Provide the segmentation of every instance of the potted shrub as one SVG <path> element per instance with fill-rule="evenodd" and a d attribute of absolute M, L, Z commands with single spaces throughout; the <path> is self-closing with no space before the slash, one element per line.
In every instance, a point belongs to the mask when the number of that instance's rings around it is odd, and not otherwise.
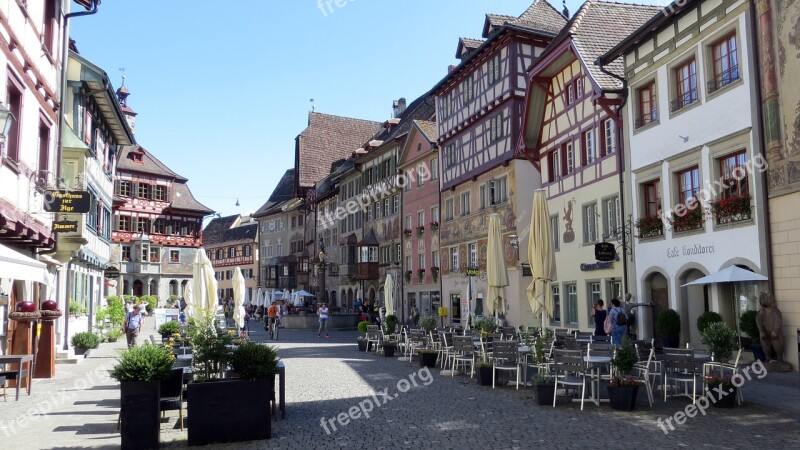
<path fill-rule="evenodd" d="M 436 368 L 436 362 L 438 355 L 438 351 L 428 348 L 419 351 L 421 366 L 432 368 Z M 427 335 L 436 330 L 437 322 L 437 318 L 433 316 L 426 316 L 419 321 L 420 325 L 425 331 Z M 430 345 L 429 341 L 428 345 Z"/>
<path fill-rule="evenodd" d="M 168 321 L 159 326 L 158 331 L 161 335 L 163 340 L 173 336 L 174 334 L 179 333 L 181 329 L 179 322 L 175 321 Z"/>
<path fill-rule="evenodd" d="M 367 351 L 367 342 L 365 336 L 367 331 L 367 327 L 371 324 L 368 320 L 360 321 L 357 326 L 359 334 L 358 341 L 358 347 L 359 351 Z"/>
<path fill-rule="evenodd" d="M 418 226 L 417 229 L 417 235 L 421 237 L 422 236 L 424 235 L 425 227 L 423 226 Z"/>
<path fill-rule="evenodd" d="M 493 320 L 489 318 L 484 317 L 484 318 L 477 320 L 472 324 L 473 328 L 479 331 L 482 337 L 486 338 L 496 331 L 497 326 Z"/>
<path fill-rule="evenodd" d="M 397 343 L 393 340 L 388 340 L 383 343 L 384 356 L 387 357 L 393 357 L 395 354 L 397 346 Z"/>
<path fill-rule="evenodd" d="M 146 345 L 129 349 L 122 352 L 118 361 L 110 373 L 111 377 L 120 382 L 120 396 L 121 400 L 120 417 L 120 429 L 122 449 L 154 449 L 159 447 L 160 421 L 160 382 L 168 376 L 172 367 L 174 360 L 165 349 L 152 345 Z"/>
<path fill-rule="evenodd" d="M 97 348 L 100 342 L 100 338 L 96 334 L 89 332 L 82 332 L 74 334 L 71 339 L 71 343 L 74 349 L 76 355 L 85 355 L 89 349 Z"/>
<path fill-rule="evenodd" d="M 712 203 L 712 210 L 717 219 L 718 224 L 732 223 L 751 219 L 751 197 L 748 193 L 740 196 L 726 198 Z"/>
<path fill-rule="evenodd" d="M 429 224 L 432 231 L 435 231 L 439 229 L 439 222 L 435 221 L 431 221 Z"/>
<path fill-rule="evenodd" d="M 68 305 L 69 313 L 74 317 L 78 317 L 86 313 L 86 309 L 83 304 L 73 300 L 70 300 Z"/>
<path fill-rule="evenodd" d="M 607 388 L 612 409 L 624 411 L 630 411 L 634 409 L 637 399 L 638 391 L 641 381 L 637 378 L 629 375 L 638 358 L 635 350 L 629 339 L 625 339 L 621 347 L 616 348 L 615 354 L 611 362 L 612 367 L 616 370 L 616 374 L 611 380 Z"/>
<path fill-rule="evenodd" d="M 704 208 L 701 206 L 696 206 L 692 209 L 687 211 L 682 215 L 680 215 L 675 212 L 672 213 L 671 221 L 674 232 L 678 232 L 689 231 L 702 228 L 705 220 L 704 213 Z"/>
<path fill-rule="evenodd" d="M 722 317 L 718 313 L 711 311 L 706 311 L 698 317 L 696 322 L 697 328 L 700 334 L 702 334 L 710 324 L 723 321 Z"/>
<path fill-rule="evenodd" d="M 674 310 L 668 309 L 661 312 L 657 318 L 656 327 L 662 338 L 663 347 L 670 348 L 677 348 L 679 345 L 679 339 L 681 326 L 680 321 L 680 315 Z"/>
<path fill-rule="evenodd" d="M 117 342 L 123 335 L 122 331 L 118 328 L 113 328 L 106 333 L 106 338 L 109 343 Z"/>
<path fill-rule="evenodd" d="M 406 237 L 410 237 L 412 233 L 412 230 L 409 228 L 407 228 L 403 230 L 403 233 Z"/>
<path fill-rule="evenodd" d="M 436 317 L 432 316 L 428 316 L 421 319 L 419 323 L 422 328 L 427 332 L 425 333 L 430 333 L 436 330 L 437 323 L 438 321 Z"/>
<path fill-rule="evenodd" d="M 735 332 L 722 322 L 717 322 L 709 324 L 706 329 L 701 333 L 703 342 L 711 353 L 713 361 L 722 362 L 728 362 L 737 344 L 737 337 Z"/>
<path fill-rule="evenodd" d="M 537 405 L 546 406 L 552 405 L 555 391 L 554 377 L 545 371 L 539 370 L 534 376 L 533 381 L 536 392 Z"/>
<path fill-rule="evenodd" d="M 755 359 L 762 361 L 766 360 L 766 356 L 760 344 L 760 334 L 756 320 L 757 311 L 747 311 L 740 317 L 740 330 L 752 340 L 750 347 Z"/>
<path fill-rule="evenodd" d="M 269 404 L 274 395 L 275 376 L 278 372 L 278 356 L 274 347 L 248 342 L 244 342 L 233 351 L 230 357 L 230 363 L 235 378 L 221 381 L 189 384 L 188 407 L 192 421 L 188 437 L 190 445 L 204 445 L 213 443 L 234 442 L 267 439 L 271 438 L 271 421 Z"/>
<path fill-rule="evenodd" d="M 480 360 L 476 365 L 477 381 L 479 386 L 492 386 L 492 376 L 493 366 L 490 361 Z"/>
<path fill-rule="evenodd" d="M 711 402 L 713 406 L 723 408 L 733 408 L 736 403 L 736 398 L 738 394 L 737 388 L 732 382 L 731 376 L 723 375 L 719 372 L 713 372 L 705 376 L 704 380 L 715 401 Z M 725 393 L 728 395 L 719 394 L 720 390 Z"/>
<path fill-rule="evenodd" d="M 385 323 L 386 333 L 389 334 L 394 334 L 396 331 L 397 324 L 399 323 L 399 320 L 396 315 L 387 315 L 385 318 Z"/>

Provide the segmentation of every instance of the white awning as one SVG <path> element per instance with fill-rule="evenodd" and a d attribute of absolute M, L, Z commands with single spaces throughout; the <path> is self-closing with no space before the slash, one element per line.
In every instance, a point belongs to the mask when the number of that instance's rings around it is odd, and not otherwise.
<path fill-rule="evenodd" d="M 0 278 L 8 278 L 18 280 L 32 281 L 48 285 L 50 284 L 46 264 L 24 255 L 6 246 L 0 244 Z"/>
<path fill-rule="evenodd" d="M 734 266 L 729 267 L 689 283 L 682 285 L 682 287 L 689 286 L 731 282 L 768 281 L 767 277 L 749 270 Z"/>

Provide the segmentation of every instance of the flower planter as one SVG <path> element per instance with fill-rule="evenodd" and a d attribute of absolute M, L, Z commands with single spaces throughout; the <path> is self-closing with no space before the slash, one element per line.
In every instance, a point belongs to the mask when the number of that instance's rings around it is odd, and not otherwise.
<path fill-rule="evenodd" d="M 364 352 L 367 350 L 367 341 L 364 339 L 360 339 L 357 341 L 358 345 L 358 350 Z"/>
<path fill-rule="evenodd" d="M 420 360 L 420 367 L 435 368 L 438 355 L 438 352 L 419 352 Z"/>
<path fill-rule="evenodd" d="M 75 347 L 74 350 L 75 355 L 78 356 L 88 356 L 90 349 L 88 348 L 83 348 Z"/>
<path fill-rule="evenodd" d="M 617 387 L 607 386 L 608 393 L 612 409 L 623 411 L 630 411 L 634 409 L 636 404 L 639 386 L 619 386 Z"/>
<path fill-rule="evenodd" d="M 492 386 L 492 375 L 493 367 L 477 367 L 476 371 L 477 373 L 477 379 L 478 385 L 483 386 Z"/>
<path fill-rule="evenodd" d="M 190 446 L 218 443 L 251 441 L 271 438 L 270 400 L 274 397 L 274 377 L 262 380 L 231 380 L 196 383 L 190 383 L 188 387 L 188 401 L 187 409 L 190 422 L 188 429 L 188 442 Z"/>
<path fill-rule="evenodd" d="M 536 394 L 537 404 L 543 406 L 551 406 L 554 398 L 555 384 L 553 383 L 535 383 Z"/>
<path fill-rule="evenodd" d="M 711 401 L 713 406 L 719 408 L 732 408 L 736 405 L 737 389 L 734 385 L 722 385 L 721 391 L 727 394 L 720 398 L 720 394 L 716 389 L 721 385 L 718 383 L 716 384 L 708 384 L 708 390 L 710 391 L 713 398 Z"/>
<path fill-rule="evenodd" d="M 121 406 L 120 411 L 120 424 L 121 446 L 123 450 L 155 449 L 159 448 L 160 434 L 160 381 L 144 382 L 125 381 L 120 383 Z"/>
<path fill-rule="evenodd" d="M 383 348 L 385 357 L 391 357 L 395 356 L 396 346 L 392 345 L 384 345 Z"/>

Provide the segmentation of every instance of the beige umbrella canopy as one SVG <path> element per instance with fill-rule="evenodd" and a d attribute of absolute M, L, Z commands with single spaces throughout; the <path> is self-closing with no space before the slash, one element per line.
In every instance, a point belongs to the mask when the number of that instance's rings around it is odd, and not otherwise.
<path fill-rule="evenodd" d="M 494 212 L 489 218 L 488 233 L 487 258 L 487 280 L 488 288 L 486 306 L 489 313 L 497 318 L 498 314 L 504 311 L 504 304 L 505 298 L 504 289 L 508 284 L 508 279 L 503 252 L 503 247 L 501 234 L 500 215 Z"/>
<path fill-rule="evenodd" d="M 234 271 L 232 283 L 234 302 L 234 308 L 233 317 L 237 327 L 240 331 L 245 325 L 245 312 L 243 304 L 244 304 L 245 288 L 245 281 L 241 269 L 237 266 Z"/>
<path fill-rule="evenodd" d="M 394 284 L 393 279 L 391 274 L 387 274 L 384 286 L 386 315 L 395 315 L 394 304 L 394 295 L 393 297 L 394 289 Z"/>
<path fill-rule="evenodd" d="M 218 304 L 217 287 L 217 281 L 215 278 L 213 268 L 203 248 L 198 248 L 193 264 L 193 270 L 192 293 L 193 306 L 192 311 L 195 318 L 202 318 L 204 314 L 216 312 Z"/>
<path fill-rule="evenodd" d="M 555 258 L 552 246 L 552 231 L 550 227 L 550 214 L 544 190 L 538 190 L 534 192 L 531 214 L 531 222 L 528 246 L 528 256 L 532 272 L 533 280 L 526 290 L 527 295 L 534 317 L 541 315 L 543 329 L 545 325 L 545 316 L 552 317 L 553 311 L 553 301 L 551 284 L 556 276 Z"/>

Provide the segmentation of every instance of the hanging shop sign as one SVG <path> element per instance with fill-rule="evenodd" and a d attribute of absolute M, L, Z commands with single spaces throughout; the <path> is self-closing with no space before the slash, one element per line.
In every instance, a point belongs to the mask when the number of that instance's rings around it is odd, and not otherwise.
<path fill-rule="evenodd" d="M 595 259 L 600 262 L 610 262 L 616 260 L 616 249 L 614 244 L 609 242 L 601 242 L 596 244 L 595 245 Z"/>
<path fill-rule="evenodd" d="M 45 212 L 62 213 L 77 213 L 84 214 L 89 212 L 91 205 L 91 195 L 89 191 L 47 190 L 44 196 L 44 208 Z"/>
<path fill-rule="evenodd" d="M 78 231 L 78 221 L 54 221 L 52 224 L 52 231 L 61 233 L 76 232 Z"/>

